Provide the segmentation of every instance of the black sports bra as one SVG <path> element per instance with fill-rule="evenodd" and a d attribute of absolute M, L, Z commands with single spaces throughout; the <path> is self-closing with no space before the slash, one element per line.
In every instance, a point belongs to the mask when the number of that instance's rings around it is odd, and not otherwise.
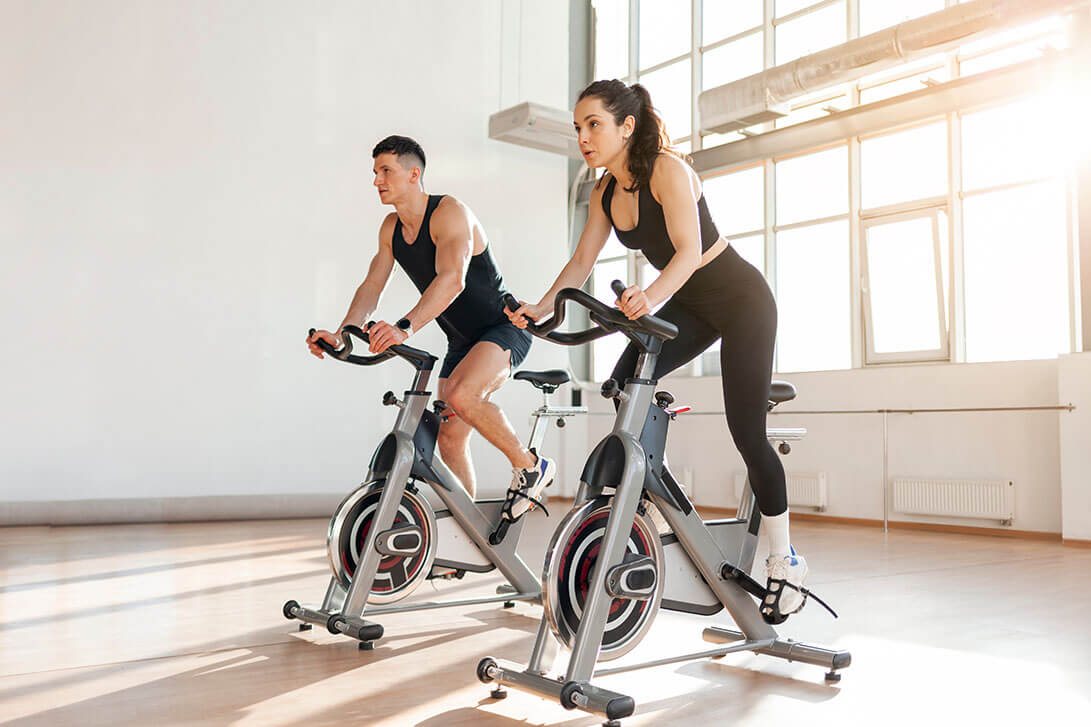
<path fill-rule="evenodd" d="M 622 230 L 614 223 L 610 210 L 617 179 L 612 176 L 604 189 L 601 201 L 604 212 L 614 229 L 620 242 L 627 248 L 641 250 L 649 262 L 658 270 L 663 270 L 673 257 L 676 250 L 669 237 L 662 206 L 653 196 L 648 185 L 638 190 L 638 215 L 637 226 L 629 230 Z M 698 209 L 703 254 L 716 243 L 720 236 L 709 212 L 703 192 L 698 202 Z"/>

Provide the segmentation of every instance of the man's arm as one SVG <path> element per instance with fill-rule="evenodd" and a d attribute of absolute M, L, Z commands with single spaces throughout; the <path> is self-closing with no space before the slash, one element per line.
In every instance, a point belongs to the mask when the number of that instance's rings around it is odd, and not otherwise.
<path fill-rule="evenodd" d="M 392 250 L 392 237 L 396 215 L 390 214 L 384 221 L 380 229 L 378 251 L 372 260 L 366 277 L 357 290 L 346 314 L 338 329 L 338 333 L 345 325 L 355 325 L 362 328 L 371 314 L 376 310 L 381 296 L 389 280 L 394 264 L 394 258 Z"/>
<path fill-rule="evenodd" d="M 405 316 L 409 321 L 413 332 L 417 331 L 443 313 L 464 289 L 466 273 L 473 251 L 472 223 L 468 209 L 455 199 L 447 197 L 440 204 L 431 218 L 430 227 L 436 249 L 436 277 L 424 291 L 418 303 Z M 404 342 L 408 337 L 407 333 L 383 321 L 376 323 L 370 330 L 371 352 L 380 353 L 390 346 Z"/>

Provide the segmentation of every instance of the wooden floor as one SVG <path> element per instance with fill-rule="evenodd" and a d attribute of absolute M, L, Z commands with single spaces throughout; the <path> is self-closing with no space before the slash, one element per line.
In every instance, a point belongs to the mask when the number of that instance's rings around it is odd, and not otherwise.
<path fill-rule="evenodd" d="M 322 520 L 262 522 L 0 529 L 0 724 L 28 727 L 154 725 L 476 725 L 501 727 L 599 724 L 602 720 L 513 690 L 505 701 L 491 702 L 473 667 L 484 654 L 525 662 L 541 608 L 523 603 L 508 611 L 489 605 L 384 617 L 388 636 L 371 652 L 358 651 L 354 642 L 316 629 L 302 634 L 279 613 L 285 599 L 314 603 L 321 599 L 328 577 Z M 638 710 L 624 725 L 1038 725 L 1059 718 L 1067 725 L 1091 724 L 1091 551 L 1004 538 L 908 532 L 798 522 L 793 540 L 812 565 L 811 585 L 842 614 L 836 622 L 813 604 L 782 628 L 781 635 L 852 650 L 853 662 L 838 687 L 823 684 L 823 669 L 752 655 L 671 665 L 603 679 L 603 685 L 635 696 Z M 705 620 L 664 613 L 647 641 L 625 659 L 641 659 L 706 648 L 699 631 L 711 621 L 728 624 L 726 616 Z M 524 552 L 537 571 L 548 533 L 547 520 L 535 513 Z M 478 576 L 440 589 L 461 596 L 492 591 L 498 579 Z M 428 584 L 417 595 L 435 598 Z"/>

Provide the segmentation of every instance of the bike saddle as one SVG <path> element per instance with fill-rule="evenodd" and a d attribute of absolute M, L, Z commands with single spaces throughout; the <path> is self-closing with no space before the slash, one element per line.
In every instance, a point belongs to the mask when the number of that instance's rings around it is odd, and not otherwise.
<path fill-rule="evenodd" d="M 772 381 L 770 386 L 769 401 L 771 405 L 793 400 L 796 396 L 796 392 L 795 388 L 791 383 L 782 381 Z"/>
<path fill-rule="evenodd" d="M 570 380 L 569 374 L 564 370 L 529 371 L 523 370 L 514 374 L 513 378 L 517 380 L 525 380 L 530 382 L 533 386 L 550 394 L 563 384 Z"/>

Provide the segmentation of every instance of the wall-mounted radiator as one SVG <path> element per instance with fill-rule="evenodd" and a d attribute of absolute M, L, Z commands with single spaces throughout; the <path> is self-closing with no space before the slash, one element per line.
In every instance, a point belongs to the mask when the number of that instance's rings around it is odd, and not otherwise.
<path fill-rule="evenodd" d="M 944 516 L 999 520 L 1009 524 L 1014 516 L 1014 482 L 1006 480 L 979 481 L 969 480 L 951 480 L 908 478 L 894 478 L 893 483 L 893 510 L 904 514 Z"/>
<path fill-rule="evenodd" d="M 824 511 L 828 505 L 827 481 L 825 472 L 802 473 L 796 472 L 786 472 L 786 479 L 788 503 L 790 507 L 804 507 L 815 508 L 820 511 Z M 747 484 L 747 477 L 745 472 L 735 472 L 735 490 L 736 498 L 741 498 L 743 489 Z"/>

